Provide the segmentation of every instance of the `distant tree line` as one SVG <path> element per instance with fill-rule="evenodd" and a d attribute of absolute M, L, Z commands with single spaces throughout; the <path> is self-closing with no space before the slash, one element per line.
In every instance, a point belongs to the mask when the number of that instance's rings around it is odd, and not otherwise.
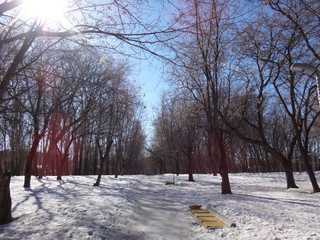
<path fill-rule="evenodd" d="M 105 154 L 109 155 L 105 160 L 103 173 L 108 174 L 136 173 L 137 160 L 141 157 L 144 144 L 144 135 L 141 125 L 141 116 L 142 104 L 139 99 L 138 89 L 128 81 L 127 77 L 130 70 L 125 62 L 117 62 L 112 59 L 102 59 L 90 49 L 68 49 L 50 51 L 40 57 L 37 62 L 26 67 L 11 82 L 6 93 L 7 100 L 2 109 L 1 120 L 1 149 L 10 151 L 12 162 L 11 172 L 15 175 L 36 175 L 40 177 L 47 175 L 56 175 L 60 179 L 62 175 L 75 174 L 97 174 L 101 166 L 101 159 Z M 105 146 L 112 139 L 112 145 L 108 153 L 105 153 Z M 36 44 L 34 48 L 38 50 L 41 46 Z"/>

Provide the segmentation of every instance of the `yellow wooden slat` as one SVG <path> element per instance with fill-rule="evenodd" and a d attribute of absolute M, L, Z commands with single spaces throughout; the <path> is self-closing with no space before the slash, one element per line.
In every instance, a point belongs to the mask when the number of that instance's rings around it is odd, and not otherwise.
<path fill-rule="evenodd" d="M 205 216 L 209 217 L 213 217 L 215 216 L 211 213 L 194 213 L 194 216 L 199 217 L 204 216 L 205 218 Z"/>
<path fill-rule="evenodd" d="M 216 222 L 220 221 L 218 218 L 214 217 L 198 217 L 198 220 L 201 222 Z"/>
<path fill-rule="evenodd" d="M 207 228 L 217 228 L 224 227 L 225 225 L 224 223 L 220 222 L 202 222 L 203 225 Z"/>

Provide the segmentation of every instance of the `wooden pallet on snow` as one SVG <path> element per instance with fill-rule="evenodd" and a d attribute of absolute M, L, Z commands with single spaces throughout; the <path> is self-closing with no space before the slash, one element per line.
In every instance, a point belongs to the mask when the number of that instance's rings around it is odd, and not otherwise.
<path fill-rule="evenodd" d="M 224 216 L 213 209 L 208 210 L 202 209 L 202 205 L 192 205 L 190 206 L 189 207 L 191 212 L 199 224 L 206 228 L 207 229 L 215 229 L 225 227 L 234 227 L 237 225 L 233 222 L 232 222 Z"/>

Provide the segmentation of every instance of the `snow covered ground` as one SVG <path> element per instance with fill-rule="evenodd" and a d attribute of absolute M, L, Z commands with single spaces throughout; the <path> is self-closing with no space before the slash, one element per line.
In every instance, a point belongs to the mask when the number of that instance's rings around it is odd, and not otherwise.
<path fill-rule="evenodd" d="M 272 173 L 268 174 L 230 174 L 233 195 L 220 195 L 220 177 L 209 175 L 195 175 L 195 182 L 188 182 L 186 174 L 175 178 L 175 185 L 165 185 L 163 181 L 172 180 L 172 174 L 153 176 L 124 176 L 117 179 L 111 176 L 103 176 L 101 187 L 92 186 L 97 176 L 72 176 L 64 177 L 62 181 L 56 181 L 54 176 L 41 179 L 32 178 L 32 189 L 23 189 L 23 177 L 12 177 L 11 189 L 13 206 L 13 216 L 19 219 L 11 223 L 0 227 L 0 239 L 60 239 L 109 239 L 140 240 L 149 239 L 153 240 L 164 239 L 172 240 L 179 239 L 225 239 L 229 240 L 238 239 L 260 239 L 281 240 L 286 239 L 313 240 L 320 239 L 320 193 L 311 194 L 311 185 L 305 173 L 295 175 L 299 189 L 286 189 L 284 173 Z M 187 207 L 192 204 L 201 204 L 206 208 L 214 208 L 237 224 L 237 228 L 226 228 L 208 231 L 196 224 Z"/>

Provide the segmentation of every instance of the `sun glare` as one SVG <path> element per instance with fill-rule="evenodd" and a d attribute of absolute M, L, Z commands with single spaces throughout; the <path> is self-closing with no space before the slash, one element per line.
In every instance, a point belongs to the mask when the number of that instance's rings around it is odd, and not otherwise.
<path fill-rule="evenodd" d="M 56 25 L 55 27 L 59 26 L 58 25 L 62 26 L 65 24 L 66 18 L 65 20 L 65 15 L 67 8 L 67 0 L 24 0 L 23 9 L 24 14 L 29 18 L 33 18 L 37 19 L 43 23 L 47 25 Z"/>

